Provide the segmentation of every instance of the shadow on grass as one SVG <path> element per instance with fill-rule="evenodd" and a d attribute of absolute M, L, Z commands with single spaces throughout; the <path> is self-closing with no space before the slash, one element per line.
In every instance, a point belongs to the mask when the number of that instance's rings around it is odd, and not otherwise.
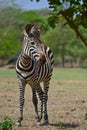
<path fill-rule="evenodd" d="M 60 122 L 57 124 L 49 123 L 50 126 L 53 126 L 61 128 L 74 128 L 72 129 L 79 127 L 79 124 L 71 123 L 73 124 Z"/>

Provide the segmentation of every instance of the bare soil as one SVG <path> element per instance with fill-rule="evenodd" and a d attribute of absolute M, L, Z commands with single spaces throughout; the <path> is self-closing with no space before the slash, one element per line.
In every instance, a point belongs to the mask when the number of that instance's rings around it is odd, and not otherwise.
<path fill-rule="evenodd" d="M 35 112 L 34 114 L 34 109 L 31 96 L 32 98 L 31 88 L 28 86 L 26 86 L 25 98 L 24 115 L 24 119 L 22 123 L 22 127 L 19 128 L 14 125 L 13 130 L 87 130 L 87 120 L 85 120 L 85 115 L 87 112 L 87 81 L 85 80 L 63 80 L 65 81 L 59 80 L 51 80 L 51 82 L 49 92 L 48 108 L 49 120 L 49 124 L 48 126 L 44 126 L 43 123 L 43 119 L 41 123 L 42 125 L 39 127 L 36 126 L 34 118 Z M 10 78 L 0 78 L 0 122 L 2 122 L 3 118 L 6 116 L 10 117 L 13 120 L 14 124 L 17 120 L 17 119 L 19 112 L 19 90 L 18 83 L 16 78 L 12 79 L 14 78 L 8 79 Z M 62 127 L 58 126 L 61 122 L 62 123 Z"/>

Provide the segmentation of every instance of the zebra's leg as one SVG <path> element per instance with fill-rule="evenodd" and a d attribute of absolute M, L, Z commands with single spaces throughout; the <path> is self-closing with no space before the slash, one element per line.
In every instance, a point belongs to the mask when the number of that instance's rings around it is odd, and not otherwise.
<path fill-rule="evenodd" d="M 21 81 L 19 78 L 19 83 L 20 91 L 20 95 L 19 99 L 20 105 L 20 115 L 18 119 L 18 122 L 16 124 L 19 126 L 21 126 L 21 122 L 23 119 L 23 112 L 24 100 L 25 87 L 25 85 L 26 85 L 24 81 Z"/>
<path fill-rule="evenodd" d="M 39 110 L 40 108 L 39 120 L 38 121 L 40 122 L 42 118 L 43 112 L 43 92 L 41 87 L 39 83 L 37 86 L 37 91 L 40 101 L 40 106 Z"/>
<path fill-rule="evenodd" d="M 47 107 L 48 95 L 49 83 L 49 81 L 45 81 L 44 84 L 44 91 L 43 98 L 44 110 L 44 124 L 47 125 L 49 124 L 48 115 L 47 111 Z"/>
<path fill-rule="evenodd" d="M 31 88 L 32 88 L 32 101 L 35 109 L 36 117 L 34 118 L 38 119 L 39 118 L 38 111 L 38 101 L 36 93 L 36 89 L 33 85 Z"/>

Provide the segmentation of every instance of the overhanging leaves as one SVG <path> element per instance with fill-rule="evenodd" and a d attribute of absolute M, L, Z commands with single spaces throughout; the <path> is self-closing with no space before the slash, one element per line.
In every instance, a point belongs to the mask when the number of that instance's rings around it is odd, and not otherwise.
<path fill-rule="evenodd" d="M 79 26 L 84 26 L 82 27 L 87 28 L 87 0 L 47 0 L 49 4 L 49 8 L 51 8 L 52 12 L 53 12 L 51 16 L 49 17 L 48 21 L 51 27 L 56 27 L 54 26 L 58 23 L 59 17 L 61 17 L 66 20 L 67 23 L 76 33 L 84 43 L 87 47 L 87 43 L 86 41 L 82 35 L 79 31 Z M 37 2 L 41 0 L 36 0 Z M 32 1 L 34 0 L 30 0 Z"/>

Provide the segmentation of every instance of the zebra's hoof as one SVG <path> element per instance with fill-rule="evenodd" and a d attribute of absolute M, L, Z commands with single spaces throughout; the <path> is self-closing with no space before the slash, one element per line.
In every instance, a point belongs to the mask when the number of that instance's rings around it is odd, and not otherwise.
<path fill-rule="evenodd" d="M 37 127 L 40 127 L 41 123 L 40 122 L 36 122 Z"/>
<path fill-rule="evenodd" d="M 18 127 L 21 127 L 21 123 L 17 122 L 14 124 Z"/>
<path fill-rule="evenodd" d="M 48 120 L 44 120 L 44 125 L 48 125 L 49 123 L 49 121 Z"/>

